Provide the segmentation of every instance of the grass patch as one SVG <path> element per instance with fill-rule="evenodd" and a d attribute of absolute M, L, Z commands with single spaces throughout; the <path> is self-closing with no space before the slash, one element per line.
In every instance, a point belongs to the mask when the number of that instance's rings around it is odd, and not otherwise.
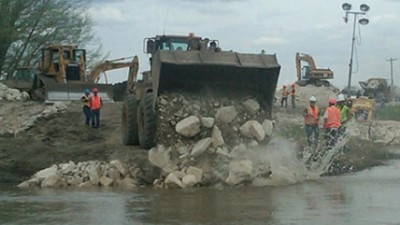
<path fill-rule="evenodd" d="M 400 105 L 390 106 L 391 105 L 387 105 L 382 108 L 380 108 L 378 107 L 376 111 L 376 118 L 380 120 L 391 120 L 400 121 Z"/>

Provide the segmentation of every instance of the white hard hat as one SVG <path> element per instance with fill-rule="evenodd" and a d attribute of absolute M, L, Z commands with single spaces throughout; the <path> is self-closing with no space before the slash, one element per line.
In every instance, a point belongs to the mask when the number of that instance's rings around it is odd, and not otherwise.
<path fill-rule="evenodd" d="M 317 100 L 315 96 L 311 96 L 309 99 L 309 101 L 316 102 Z"/>
<path fill-rule="evenodd" d="M 345 98 L 343 94 L 339 94 L 337 98 L 337 102 L 345 101 Z"/>

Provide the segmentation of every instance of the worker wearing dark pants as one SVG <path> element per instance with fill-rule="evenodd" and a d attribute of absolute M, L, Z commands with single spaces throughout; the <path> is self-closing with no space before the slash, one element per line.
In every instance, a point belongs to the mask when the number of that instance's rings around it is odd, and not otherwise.
<path fill-rule="evenodd" d="M 291 84 L 291 92 L 290 90 L 291 102 L 292 108 L 295 109 L 296 107 L 296 102 L 295 104 L 296 97 L 295 84 Z"/>
<path fill-rule="evenodd" d="M 325 134 L 326 146 L 328 150 L 332 149 L 336 143 L 338 138 L 338 131 L 341 125 L 340 116 L 340 111 L 336 106 L 336 99 L 329 99 L 329 106 L 326 110 L 324 116 L 324 122 Z"/>
<path fill-rule="evenodd" d="M 286 85 L 283 85 L 282 92 L 281 104 L 281 108 L 283 107 L 287 108 L 287 104 L 288 92 L 286 88 Z"/>
<path fill-rule="evenodd" d="M 92 128 L 98 129 L 100 125 L 100 110 L 103 104 L 101 97 L 98 95 L 98 91 L 97 88 L 93 88 L 92 93 L 93 91 L 93 95 L 90 98 L 90 106 L 92 114 L 92 124 L 91 122 Z"/>
<path fill-rule="evenodd" d="M 85 125 L 89 126 L 90 124 L 91 117 L 92 113 L 90 107 L 90 101 L 89 103 L 90 95 L 90 90 L 86 88 L 85 93 L 82 97 L 81 100 L 82 101 L 84 105 L 83 106 L 83 110 L 85 117 Z"/>

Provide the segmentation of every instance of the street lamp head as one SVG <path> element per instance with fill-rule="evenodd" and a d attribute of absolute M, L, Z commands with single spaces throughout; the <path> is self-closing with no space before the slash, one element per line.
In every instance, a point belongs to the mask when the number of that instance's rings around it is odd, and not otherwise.
<path fill-rule="evenodd" d="M 349 11 L 351 8 L 352 7 L 351 4 L 347 3 L 343 3 L 342 5 L 342 9 L 346 11 Z"/>
<path fill-rule="evenodd" d="M 365 18 L 363 18 L 359 20 L 359 23 L 362 25 L 367 25 L 369 22 L 369 20 Z"/>
<path fill-rule="evenodd" d="M 365 12 L 369 11 L 370 7 L 366 4 L 361 4 L 360 6 L 360 10 L 364 12 Z"/>

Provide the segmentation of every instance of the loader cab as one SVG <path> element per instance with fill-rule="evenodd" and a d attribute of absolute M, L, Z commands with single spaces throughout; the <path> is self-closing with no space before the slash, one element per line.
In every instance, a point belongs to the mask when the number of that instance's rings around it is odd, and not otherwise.
<path fill-rule="evenodd" d="M 182 51 L 203 50 L 214 50 L 219 49 L 219 42 L 216 40 L 210 40 L 207 38 L 203 39 L 200 37 L 192 35 L 187 36 L 169 35 L 162 35 L 151 38 L 147 38 L 144 40 L 145 44 L 144 52 L 148 54 L 154 54 L 158 50 Z"/>

